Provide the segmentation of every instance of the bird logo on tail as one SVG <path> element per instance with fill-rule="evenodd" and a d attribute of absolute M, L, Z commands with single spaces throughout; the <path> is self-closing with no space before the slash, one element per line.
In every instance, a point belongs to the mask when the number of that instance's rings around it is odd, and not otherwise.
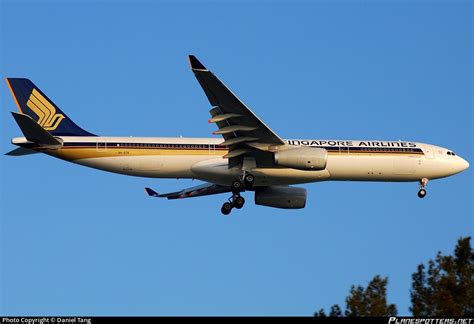
<path fill-rule="evenodd" d="M 63 114 L 57 114 L 54 106 L 39 92 L 33 88 L 32 92 L 27 102 L 27 105 L 38 117 L 37 123 L 47 131 L 52 131 L 56 129 L 64 118 L 65 118 Z"/>

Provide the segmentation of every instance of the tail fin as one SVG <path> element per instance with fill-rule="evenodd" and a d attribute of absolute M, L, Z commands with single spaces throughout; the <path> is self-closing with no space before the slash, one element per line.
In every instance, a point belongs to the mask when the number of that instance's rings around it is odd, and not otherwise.
<path fill-rule="evenodd" d="M 44 130 L 48 131 L 51 135 L 58 136 L 97 136 L 86 131 L 77 125 L 60 109 L 36 86 L 29 79 L 19 78 L 6 78 L 7 83 L 18 107 L 21 113 L 29 116 L 41 126 Z"/>

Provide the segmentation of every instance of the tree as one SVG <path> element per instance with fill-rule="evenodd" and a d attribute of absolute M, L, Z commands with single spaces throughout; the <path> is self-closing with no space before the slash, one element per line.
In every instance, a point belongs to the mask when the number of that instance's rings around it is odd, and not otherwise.
<path fill-rule="evenodd" d="M 410 310 L 414 316 L 425 317 L 474 317 L 474 251 L 471 247 L 470 237 L 461 237 L 458 241 L 453 255 L 444 256 L 438 251 L 435 260 L 429 260 L 426 267 L 423 263 L 418 266 L 416 272 L 412 274 L 412 286 L 410 291 L 411 303 Z M 346 308 L 344 312 L 344 316 L 392 316 L 397 315 L 397 307 L 393 304 L 387 304 L 386 293 L 388 279 L 376 275 L 365 288 L 359 285 L 351 287 L 349 295 L 346 299 Z M 342 316 L 342 311 L 338 305 L 333 305 L 328 315 L 337 317 Z M 314 316 L 327 316 L 323 308 Z"/>
<path fill-rule="evenodd" d="M 336 304 L 331 307 L 329 315 L 331 317 L 342 317 L 342 312 L 340 308 L 337 304 Z"/>
<path fill-rule="evenodd" d="M 342 312 L 340 308 L 336 303 L 335 305 L 331 306 L 330 312 L 329 313 L 329 317 L 342 317 Z M 324 309 L 321 308 L 321 309 L 313 315 L 316 317 L 327 317 L 326 313 L 325 313 Z"/>
<path fill-rule="evenodd" d="M 351 317 L 356 316 L 393 316 L 397 314 L 397 310 L 395 304 L 387 304 L 386 291 L 386 287 L 388 283 L 388 278 L 382 278 L 377 274 L 369 283 L 365 289 L 361 286 L 352 286 L 350 290 L 350 294 L 346 299 L 346 308 L 344 314 Z M 341 308 L 336 304 L 331 307 L 329 316 L 334 317 L 341 317 L 342 313 Z M 322 308 L 319 312 L 315 313 L 315 316 L 323 317 L 327 315 Z"/>
<path fill-rule="evenodd" d="M 322 307 L 319 311 L 314 314 L 315 317 L 327 317 L 327 316 L 323 308 Z"/>
<path fill-rule="evenodd" d="M 454 256 L 444 256 L 439 251 L 434 261 L 429 259 L 427 270 L 423 263 L 419 265 L 416 272 L 412 276 L 411 300 L 412 304 L 410 310 L 414 316 L 442 316 L 469 317 L 474 315 L 474 252 L 470 244 L 470 237 L 459 239 L 454 252 Z"/>
<path fill-rule="evenodd" d="M 345 316 L 392 316 L 397 315 L 396 304 L 387 304 L 386 291 L 387 293 L 386 287 L 388 283 L 388 278 L 382 278 L 377 274 L 369 283 L 366 289 L 361 286 L 352 286 L 351 289 L 350 294 L 346 299 L 346 305 Z"/>

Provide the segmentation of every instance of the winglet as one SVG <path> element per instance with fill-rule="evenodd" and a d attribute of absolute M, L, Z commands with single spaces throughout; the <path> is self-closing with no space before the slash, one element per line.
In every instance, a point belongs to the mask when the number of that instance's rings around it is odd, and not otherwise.
<path fill-rule="evenodd" d="M 159 197 L 159 194 L 157 192 L 150 188 L 146 187 L 145 190 L 146 193 L 151 197 Z"/>
<path fill-rule="evenodd" d="M 207 68 L 193 55 L 189 55 L 189 62 L 192 70 L 207 70 Z"/>

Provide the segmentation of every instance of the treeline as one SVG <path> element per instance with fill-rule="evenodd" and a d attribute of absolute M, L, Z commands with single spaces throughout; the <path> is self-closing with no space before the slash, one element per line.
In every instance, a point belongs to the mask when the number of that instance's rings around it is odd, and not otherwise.
<path fill-rule="evenodd" d="M 453 255 L 443 255 L 439 251 L 434 260 L 429 260 L 426 266 L 422 262 L 412 276 L 412 286 L 410 291 L 411 301 L 410 310 L 413 316 L 428 317 L 474 317 L 474 253 L 470 243 L 470 237 L 459 238 Z M 377 275 L 368 283 L 367 287 L 359 286 L 352 286 L 348 295 L 345 300 L 345 307 L 344 312 L 338 304 L 331 306 L 327 313 L 321 309 L 313 315 L 319 317 L 329 316 L 333 317 L 374 316 L 397 316 L 397 306 L 387 302 L 387 290 L 388 278 Z"/>

